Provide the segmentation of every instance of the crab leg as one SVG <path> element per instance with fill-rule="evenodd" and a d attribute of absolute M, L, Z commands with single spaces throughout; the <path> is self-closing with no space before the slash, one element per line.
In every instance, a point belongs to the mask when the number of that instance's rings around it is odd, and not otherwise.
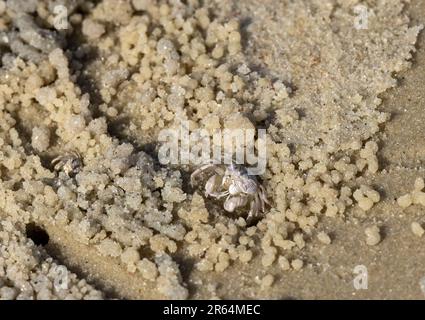
<path fill-rule="evenodd" d="M 206 164 L 195 170 L 191 175 L 191 185 L 193 186 L 195 183 L 195 179 L 204 171 L 214 167 L 215 172 L 220 175 L 223 175 L 224 171 L 215 164 L 213 163 L 208 163 L 210 164 Z"/>
<path fill-rule="evenodd" d="M 253 219 L 258 213 L 260 209 L 260 200 L 257 194 L 256 194 L 251 202 L 250 206 L 250 210 L 247 217 L 247 221 L 249 221 Z"/>

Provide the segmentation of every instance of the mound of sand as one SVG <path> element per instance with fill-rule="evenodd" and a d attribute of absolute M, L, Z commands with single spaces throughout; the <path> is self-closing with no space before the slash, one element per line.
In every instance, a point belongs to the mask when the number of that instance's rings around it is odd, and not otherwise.
<path fill-rule="evenodd" d="M 0 2 L 0 204 L 0 297 L 5 298 L 101 298 L 103 292 L 107 297 L 158 298 L 218 297 L 213 277 L 238 264 L 261 265 L 250 277 L 256 279 L 255 284 L 243 285 L 233 297 L 255 296 L 273 285 L 276 274 L 301 270 L 308 258 L 308 245 L 316 236 L 323 245 L 329 245 L 333 238 L 318 228 L 324 217 L 336 219 L 354 215 L 363 216 L 381 200 L 380 190 L 364 181 L 379 172 L 378 133 L 390 116 L 381 109 L 380 94 L 397 85 L 394 75 L 408 68 L 420 26 L 411 27 L 400 0 L 370 1 L 367 5 L 367 28 L 356 26 L 358 1 L 274 1 L 214 2 L 206 6 L 201 1 L 103 0 L 96 4 L 85 1 L 32 1 L 9 0 Z M 190 130 L 205 129 L 211 136 L 216 128 L 267 128 L 267 171 L 260 177 L 272 205 L 255 225 L 246 224 L 246 209 L 237 216 L 228 214 L 220 201 L 204 197 L 202 189 L 190 188 L 188 176 L 195 168 L 187 165 L 161 165 L 158 161 L 158 136 L 162 129 L 178 128 L 182 122 L 188 122 Z M 44 229 L 50 237 L 46 249 L 34 244 L 35 239 L 28 231 L 28 225 Z M 379 228 L 367 231 L 369 245 L 380 243 Z M 99 292 L 57 262 L 83 270 L 78 276 L 88 279 Z M 59 266 L 69 275 L 66 285 L 55 285 L 60 276 L 54 272 Z M 58 13 L 67 12 L 67 27 L 61 28 Z M 64 166 L 55 166 L 51 160 L 60 156 Z"/>

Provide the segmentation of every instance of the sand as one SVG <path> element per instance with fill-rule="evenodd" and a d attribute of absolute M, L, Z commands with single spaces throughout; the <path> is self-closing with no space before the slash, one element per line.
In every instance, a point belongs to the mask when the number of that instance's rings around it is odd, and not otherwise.
<path fill-rule="evenodd" d="M 210 14 L 203 8 L 196 12 L 173 1 L 167 6 L 148 1 L 123 2 L 111 15 L 111 0 L 95 6 L 85 5 L 71 19 L 74 29 L 44 38 L 30 18 L 16 17 L 11 0 L 6 18 L 0 21 L 1 31 L 7 31 L 9 23 L 16 24 L 20 31 L 3 44 L 2 101 L 1 249 L 12 253 L 15 239 L 28 250 L 18 254 L 21 263 L 8 256 L 0 261 L 0 295 L 5 298 L 172 298 L 176 299 L 221 298 L 423 298 L 420 247 L 422 192 L 414 181 L 421 176 L 421 109 L 424 99 L 417 87 L 423 82 L 423 34 L 418 35 L 417 51 L 412 58 L 424 6 L 415 0 L 402 9 L 401 1 L 370 1 L 375 14 L 367 30 L 357 30 L 352 26 L 354 1 L 301 1 L 297 3 L 266 1 L 224 2 L 210 3 Z M 268 129 L 268 170 L 261 178 L 272 204 L 259 222 L 247 227 L 243 208 L 236 217 L 225 212 L 221 202 L 204 198 L 202 190 L 186 186 L 192 166 L 158 166 L 155 159 L 158 146 L 156 138 L 160 129 L 178 126 L 181 119 L 190 121 L 191 128 L 223 128 L 241 124 Z M 42 262 L 69 270 L 71 281 L 59 290 L 54 285 L 58 277 L 43 278 L 43 291 L 33 278 L 43 270 Z M 361 264 L 368 269 L 368 289 L 356 290 L 354 269 Z M 49 7 L 39 3 L 38 16 L 49 22 Z M 54 168 L 49 162 L 57 156 L 67 156 L 63 167 Z M 25 8 L 30 13 L 37 9 L 35 0 Z M 132 16 L 135 10 L 151 15 Z M 27 231 L 34 224 L 39 232 Z M 81 161 L 70 151 L 79 151 Z M 412 194 L 412 204 L 403 197 Z M 23 282 L 28 290 L 20 293 Z M 184 32 L 173 29 L 180 25 Z M 139 39 L 140 30 L 147 30 Z"/>

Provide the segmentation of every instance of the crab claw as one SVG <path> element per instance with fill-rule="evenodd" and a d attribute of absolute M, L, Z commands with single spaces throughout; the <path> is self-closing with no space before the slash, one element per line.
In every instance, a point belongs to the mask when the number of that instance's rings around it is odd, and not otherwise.
<path fill-rule="evenodd" d="M 234 212 L 235 209 L 241 207 L 245 206 L 247 203 L 247 197 L 235 196 L 233 197 L 229 197 L 225 200 L 224 205 L 224 209 L 228 212 Z"/>

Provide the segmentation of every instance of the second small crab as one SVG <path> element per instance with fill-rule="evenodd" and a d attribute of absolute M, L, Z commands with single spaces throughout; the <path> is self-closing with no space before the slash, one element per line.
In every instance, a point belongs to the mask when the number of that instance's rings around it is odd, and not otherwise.
<path fill-rule="evenodd" d="M 194 185 L 198 176 L 202 173 L 212 169 L 213 174 L 209 177 L 205 185 L 205 196 L 217 199 L 226 198 L 224 202 L 224 209 L 228 212 L 234 212 L 236 209 L 246 207 L 249 203 L 249 211 L 247 215 L 247 220 L 249 221 L 258 216 L 260 212 L 264 214 L 266 204 L 269 205 L 265 189 L 259 182 L 255 176 L 248 175 L 246 169 L 242 166 L 234 164 L 227 165 L 215 164 L 212 163 L 203 165 L 194 171 L 191 175 L 191 184 Z"/>
<path fill-rule="evenodd" d="M 52 160 L 52 165 L 54 165 L 54 170 L 57 171 L 63 170 L 68 177 L 69 177 L 73 176 L 79 172 L 82 165 L 82 159 L 80 154 L 76 151 L 72 151 L 68 152 L 63 155 L 59 156 Z"/>

